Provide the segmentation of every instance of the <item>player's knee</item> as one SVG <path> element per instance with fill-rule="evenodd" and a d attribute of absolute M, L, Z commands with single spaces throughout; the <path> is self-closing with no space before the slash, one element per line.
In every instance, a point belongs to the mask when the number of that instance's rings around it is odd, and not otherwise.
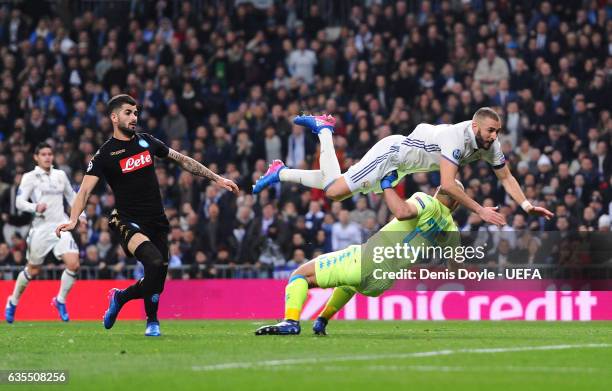
<path fill-rule="evenodd" d="M 27 268 L 27 273 L 31 279 L 33 279 L 37 277 L 40 273 L 41 268 L 38 266 L 28 265 Z"/>
<path fill-rule="evenodd" d="M 160 294 L 164 291 L 165 283 L 166 279 L 166 275 L 165 273 L 158 275 L 158 284 L 156 288 L 156 292 Z"/>
<path fill-rule="evenodd" d="M 331 199 L 335 201 L 342 201 L 346 196 L 345 192 L 344 192 L 340 189 L 339 188 L 332 185 L 327 189 L 325 191 L 326 196 Z"/>
<path fill-rule="evenodd" d="M 296 269 L 290 274 L 290 279 L 293 279 L 294 277 L 302 275 L 300 271 L 301 271 L 302 266 L 301 266 Z"/>
<path fill-rule="evenodd" d="M 329 184 L 324 188 L 325 194 L 327 197 L 335 201 L 341 201 L 345 199 L 352 194 L 347 184 L 345 179 L 341 176 L 341 177 L 337 178 Z"/>
<path fill-rule="evenodd" d="M 78 259 L 74 259 L 76 260 L 66 260 L 65 263 L 66 269 L 74 273 L 78 272 L 80 268 L 80 263 Z"/>
<path fill-rule="evenodd" d="M 310 270 L 309 272 L 307 265 L 303 264 L 291 273 L 289 281 L 291 281 L 297 278 L 302 278 L 307 281 L 309 287 L 316 287 L 316 279 L 314 275 Z"/>
<path fill-rule="evenodd" d="M 149 266 L 157 269 L 162 267 L 164 262 L 163 256 L 154 244 L 150 241 L 144 241 L 135 250 L 134 254 L 145 266 Z"/>

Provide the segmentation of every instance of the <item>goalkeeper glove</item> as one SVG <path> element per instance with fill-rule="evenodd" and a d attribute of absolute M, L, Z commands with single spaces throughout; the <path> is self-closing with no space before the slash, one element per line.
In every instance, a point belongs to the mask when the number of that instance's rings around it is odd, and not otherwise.
<path fill-rule="evenodd" d="M 380 183 L 381 185 L 381 189 L 384 190 L 388 188 L 392 188 L 393 186 L 393 182 L 398 179 L 398 174 L 396 170 L 395 170 L 383 177 Z"/>

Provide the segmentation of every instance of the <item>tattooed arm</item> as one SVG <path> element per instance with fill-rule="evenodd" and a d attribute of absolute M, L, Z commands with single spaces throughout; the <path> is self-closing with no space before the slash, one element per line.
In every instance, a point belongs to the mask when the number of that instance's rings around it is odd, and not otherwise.
<path fill-rule="evenodd" d="M 238 194 L 239 190 L 237 185 L 233 181 L 224 178 L 216 174 L 202 164 L 191 158 L 172 149 L 169 149 L 168 158 L 175 161 L 184 169 L 194 175 L 207 178 L 214 182 L 219 186 Z"/>

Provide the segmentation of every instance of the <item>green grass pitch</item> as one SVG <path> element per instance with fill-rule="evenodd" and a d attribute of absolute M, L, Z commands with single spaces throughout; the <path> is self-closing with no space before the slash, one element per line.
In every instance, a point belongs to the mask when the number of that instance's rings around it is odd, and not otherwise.
<path fill-rule="evenodd" d="M 100 322 L 17 322 L 12 325 L 0 324 L 0 369 L 68 369 L 69 384 L 52 386 L 53 389 L 96 390 L 126 389 L 139 391 L 196 389 L 203 390 L 390 390 L 482 390 L 610 390 L 612 386 L 612 322 L 570 323 L 518 322 L 401 322 L 335 321 L 330 324 L 328 337 L 314 337 L 310 330 L 311 322 L 303 322 L 301 336 L 253 336 L 253 330 L 266 322 L 241 321 L 163 321 L 161 338 L 144 338 L 144 322 L 119 321 L 111 331 L 104 330 Z M 45 389 L 49 387 L 29 385 L 10 389 Z"/>

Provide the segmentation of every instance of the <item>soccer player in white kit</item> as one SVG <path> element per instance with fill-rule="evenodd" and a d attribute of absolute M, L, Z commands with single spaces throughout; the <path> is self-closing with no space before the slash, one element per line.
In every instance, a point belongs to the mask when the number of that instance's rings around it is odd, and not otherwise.
<path fill-rule="evenodd" d="M 316 116 L 302 115 L 295 118 L 294 123 L 305 126 L 318 135 L 321 143 L 320 162 L 320 170 L 299 170 L 287 168 L 281 160 L 274 160 L 267 171 L 256 183 L 253 190 L 255 194 L 274 183 L 288 181 L 324 190 L 327 197 L 336 200 L 342 200 L 356 193 L 382 192 L 380 183 L 383 178 L 392 179 L 394 187 L 405 174 L 440 170 L 441 182 L 441 189 L 467 208 L 476 213 L 485 221 L 492 224 L 502 225 L 506 223 L 504 216 L 491 207 L 483 207 L 467 195 L 454 181 L 459 167 L 480 159 L 490 164 L 508 194 L 528 213 L 543 216 L 548 219 L 553 216 L 552 212 L 542 207 L 532 205 L 526 198 L 518 183 L 511 173 L 507 165 L 497 136 L 501 129 L 501 118 L 492 108 L 482 107 L 475 113 L 472 120 L 446 125 L 419 124 L 409 136 L 391 135 L 377 142 L 365 155 L 361 160 L 342 174 L 334 149 L 332 135 L 336 120 L 330 115 Z"/>
<path fill-rule="evenodd" d="M 69 221 L 64 209 L 64 198 L 70 205 L 76 195 L 65 172 L 52 167 L 53 159 L 53 149 L 48 143 L 40 143 L 35 149 L 34 158 L 37 163 L 35 169 L 24 174 L 17 195 L 16 206 L 19 210 L 35 214 L 33 222 L 27 237 L 26 267 L 19 273 L 12 295 L 8 297 L 5 310 L 5 318 L 8 323 L 14 322 L 15 313 L 19 300 L 30 280 L 34 278 L 39 274 L 42 263 L 49 252 L 53 251 L 54 256 L 63 261 L 65 265 L 61 278 L 60 288 L 57 296 L 52 299 L 52 304 L 58 311 L 60 318 L 64 321 L 68 321 L 69 317 L 66 307 L 66 297 L 76 280 L 79 267 L 79 249 L 72 236 L 69 232 L 62 232 L 61 237 L 57 237 L 54 231 L 58 224 Z"/>

